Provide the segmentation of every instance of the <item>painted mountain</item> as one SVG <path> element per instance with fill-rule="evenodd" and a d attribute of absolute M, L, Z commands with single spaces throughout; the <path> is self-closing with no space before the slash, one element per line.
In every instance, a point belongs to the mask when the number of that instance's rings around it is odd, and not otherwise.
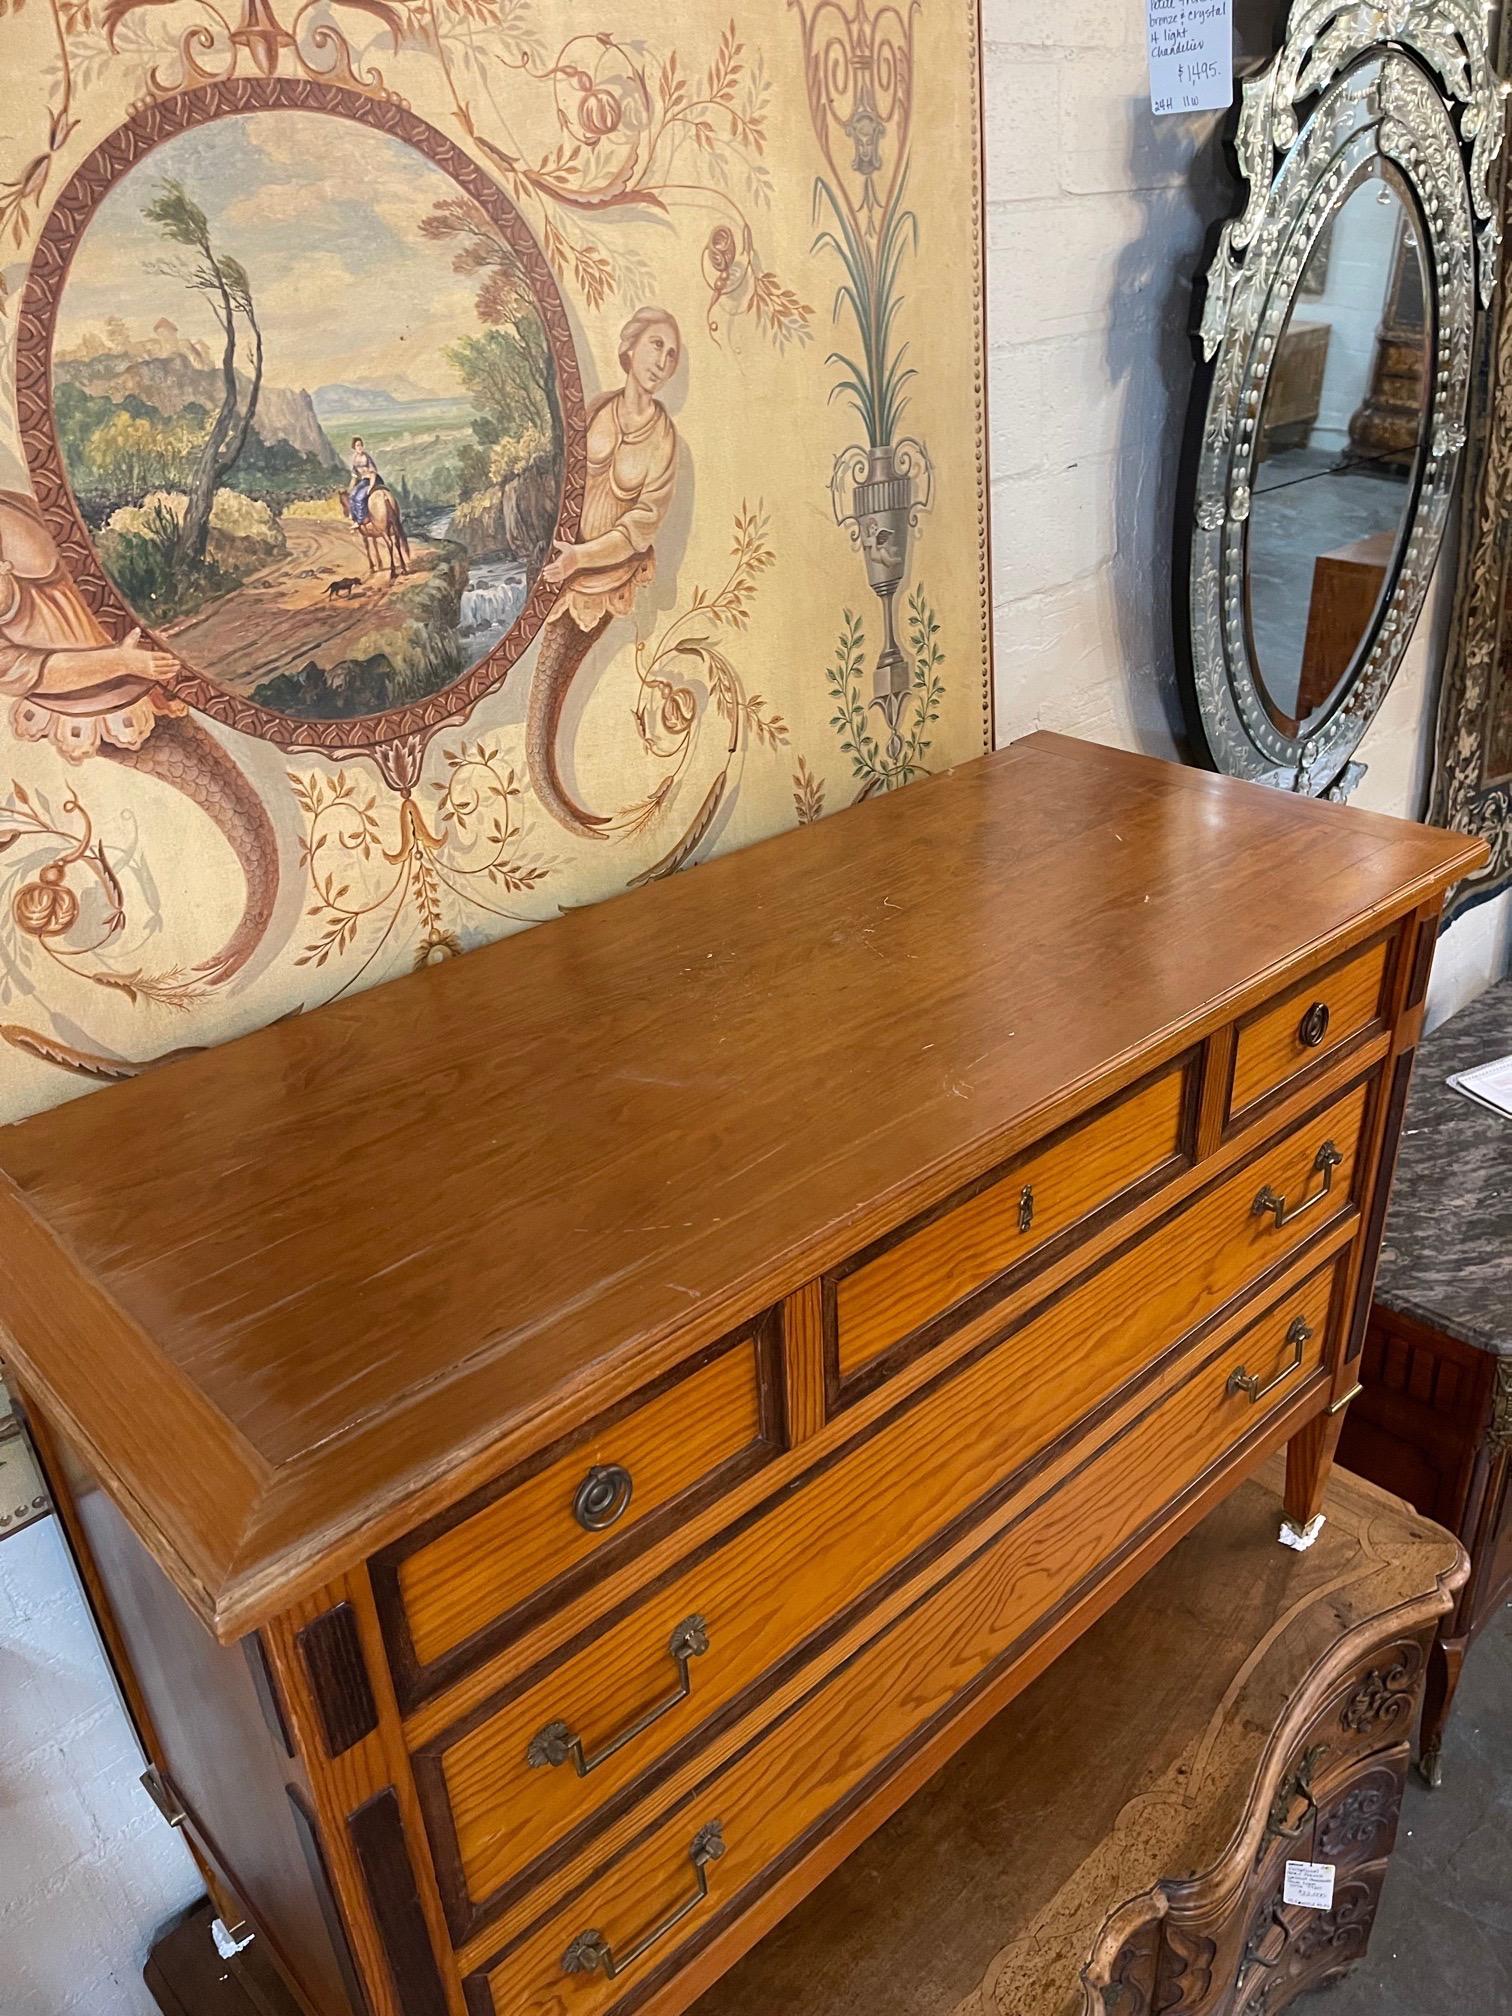
<path fill-rule="evenodd" d="M 135 446 L 146 453 L 153 427 L 165 436 L 184 426 L 202 426 L 220 404 L 223 388 L 219 363 L 204 343 L 182 335 L 173 322 L 163 317 L 144 335 L 114 317 L 101 330 L 87 332 L 53 359 L 56 414 L 65 455 L 86 517 L 110 508 L 121 499 L 104 454 L 88 455 L 87 444 L 98 436 L 100 449 Z M 259 390 L 247 471 L 276 486 L 279 480 L 324 478 L 325 472 L 342 472 L 345 466 L 324 430 L 309 392 L 263 382 Z M 244 374 L 238 374 L 244 399 L 250 389 Z"/>

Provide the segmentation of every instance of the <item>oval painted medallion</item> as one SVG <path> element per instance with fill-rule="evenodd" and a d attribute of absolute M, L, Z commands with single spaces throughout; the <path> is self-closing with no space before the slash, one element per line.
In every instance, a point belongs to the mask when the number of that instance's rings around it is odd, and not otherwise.
<path fill-rule="evenodd" d="M 253 86 L 220 87 L 150 111 L 105 144 L 64 195 L 43 236 L 61 270 L 57 290 L 39 298 L 35 264 L 22 345 L 44 342 L 50 379 L 48 425 L 27 430 L 38 497 L 79 583 L 112 633 L 140 625 L 184 666 L 176 691 L 208 712 L 285 744 L 372 746 L 457 714 L 500 680 L 542 623 L 554 597 L 540 574 L 557 537 L 571 535 L 581 486 L 582 392 L 559 293 L 530 232 L 495 184 L 414 115 L 331 89 L 284 104 L 242 105 Z"/>

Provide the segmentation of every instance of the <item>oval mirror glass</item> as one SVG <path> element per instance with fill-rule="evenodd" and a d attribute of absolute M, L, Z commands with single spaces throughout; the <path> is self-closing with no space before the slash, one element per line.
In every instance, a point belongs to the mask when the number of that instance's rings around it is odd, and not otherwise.
<path fill-rule="evenodd" d="M 1252 656 L 1262 702 L 1276 727 L 1288 735 L 1303 734 L 1333 711 L 1370 647 L 1396 578 L 1402 541 L 1410 523 L 1431 388 L 1433 341 L 1422 234 L 1415 205 L 1392 162 L 1379 160 L 1332 215 L 1313 244 L 1272 363 L 1261 418 L 1247 537 L 1246 576 Z"/>

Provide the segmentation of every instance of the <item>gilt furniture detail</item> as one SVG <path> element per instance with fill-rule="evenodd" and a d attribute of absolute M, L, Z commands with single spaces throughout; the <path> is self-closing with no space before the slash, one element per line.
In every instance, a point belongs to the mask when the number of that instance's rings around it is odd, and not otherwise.
<path fill-rule="evenodd" d="M 0 1318 L 81 1565 L 145 1742 L 224 1916 L 253 1923 L 308 2016 L 674 2016 L 1272 1451 L 1287 1446 L 1285 1512 L 1302 1526 L 1318 1511 L 1345 1408 L 1440 900 L 1477 843 L 1046 735 L 917 788 L 41 1116 L 0 1133 Z M 1232 1981 L 1241 1943 L 1201 1927 L 1160 1947 L 1170 1982 Z M 1322 1806 L 1357 1739 L 1336 1729 L 1308 1792 Z M 1299 1569 L 1267 1512 L 1262 1558 Z"/>
<path fill-rule="evenodd" d="M 1407 1106 L 1401 1159 L 1359 1374 L 1363 1388 L 1340 1445 L 1343 1461 L 1398 1493 L 1458 1534 L 1472 1558 L 1472 1575 L 1437 1640 L 1427 1684 L 1421 1755 L 1423 1774 L 1437 1784 L 1443 1735 L 1467 1652 L 1480 1629 L 1512 1594 L 1512 1279 L 1506 1258 L 1512 1249 L 1512 1124 L 1452 1091 L 1444 1081 L 1455 1072 L 1512 1053 L 1512 981 L 1503 981 L 1443 1025 L 1425 1042 Z"/>

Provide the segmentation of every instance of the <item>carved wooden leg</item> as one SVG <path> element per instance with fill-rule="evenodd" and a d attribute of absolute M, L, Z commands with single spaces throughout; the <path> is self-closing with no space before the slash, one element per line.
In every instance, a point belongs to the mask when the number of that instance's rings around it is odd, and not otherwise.
<path fill-rule="evenodd" d="M 1436 1788 L 1441 1782 L 1441 1750 L 1443 1738 L 1461 1675 L 1469 1639 L 1465 1635 L 1436 1638 L 1430 1659 L 1425 1685 L 1420 1738 L 1419 1771 L 1428 1785 Z"/>
<path fill-rule="evenodd" d="M 1320 1515 L 1322 1502 L 1345 1417 L 1342 1408 L 1338 1414 L 1323 1413 L 1310 1420 L 1288 1442 L 1284 1503 L 1287 1527 L 1298 1537 L 1304 1535 Z"/>

